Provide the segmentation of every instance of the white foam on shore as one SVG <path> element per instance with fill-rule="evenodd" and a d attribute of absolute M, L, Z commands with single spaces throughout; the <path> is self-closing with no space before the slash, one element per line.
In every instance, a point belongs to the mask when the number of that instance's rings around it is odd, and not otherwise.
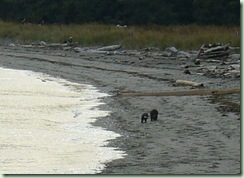
<path fill-rule="evenodd" d="M 31 72 L 32 71 L 15 70 L 0 68 L 0 120 L 1 125 L 0 136 L 0 172 L 4 174 L 90 174 L 99 173 L 104 167 L 104 163 L 112 160 L 124 157 L 124 152 L 115 149 L 117 148 L 106 147 L 106 141 L 121 136 L 113 132 L 105 130 L 99 127 L 95 127 L 90 124 L 98 117 L 107 116 L 110 112 L 100 110 L 96 107 L 102 103 L 98 98 L 108 95 L 98 92 L 93 86 L 72 83 L 62 79 L 53 78 L 44 74 Z"/>

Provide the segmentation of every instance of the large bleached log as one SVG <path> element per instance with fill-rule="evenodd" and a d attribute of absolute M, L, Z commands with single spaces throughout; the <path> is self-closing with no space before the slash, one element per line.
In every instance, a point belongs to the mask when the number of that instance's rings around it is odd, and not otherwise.
<path fill-rule="evenodd" d="M 72 47 L 77 46 L 78 44 L 77 42 L 69 43 L 52 43 L 48 44 L 43 41 L 42 41 L 39 43 L 35 44 L 35 43 L 27 45 L 20 45 L 21 47 L 28 48 L 42 48 L 46 47 L 53 48 L 61 48 L 65 50 Z"/>
<path fill-rule="evenodd" d="M 201 55 L 201 58 L 204 59 L 215 58 L 226 57 L 230 54 L 227 52 L 217 52 L 219 53 L 213 52 L 215 53 L 209 53 Z"/>
<path fill-rule="evenodd" d="M 58 47 L 62 47 L 62 44 L 60 43 L 50 43 L 52 44 L 48 44 L 47 47 L 57 48 Z"/>
<path fill-rule="evenodd" d="M 123 46 L 120 45 L 110 45 L 112 46 L 107 46 L 96 49 L 99 51 L 111 51 L 119 49 Z"/>
<path fill-rule="evenodd" d="M 201 83 L 194 82 L 185 80 L 176 80 L 175 84 L 178 85 L 188 85 L 196 87 L 202 87 L 205 86 Z"/>
<path fill-rule="evenodd" d="M 210 52 L 206 53 L 205 51 L 204 55 L 208 55 L 221 54 L 228 54 L 228 51 L 212 51 L 214 52 Z"/>
<path fill-rule="evenodd" d="M 238 88 L 232 88 L 230 89 L 211 89 L 199 90 L 195 90 L 177 91 L 155 91 L 145 92 L 129 93 L 123 92 L 125 93 L 119 93 L 118 96 L 131 97 L 149 96 L 185 96 L 202 95 L 222 95 L 233 94 L 240 93 L 240 89 Z"/>
<path fill-rule="evenodd" d="M 210 48 L 204 51 L 205 55 L 207 53 L 219 51 L 226 51 L 230 48 L 229 47 L 228 45 L 223 45 L 225 46 L 218 46 Z"/>
<path fill-rule="evenodd" d="M 31 45 L 20 45 L 21 47 L 28 48 L 33 48 L 33 45 L 29 44 Z"/>

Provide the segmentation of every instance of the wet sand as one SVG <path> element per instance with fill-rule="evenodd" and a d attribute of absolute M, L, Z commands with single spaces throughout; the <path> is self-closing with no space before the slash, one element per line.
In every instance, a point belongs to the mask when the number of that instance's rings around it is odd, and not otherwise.
<path fill-rule="evenodd" d="M 101 109 L 111 111 L 111 115 L 104 117 L 99 117 L 97 121 L 92 124 L 95 126 L 99 126 L 122 135 L 121 137 L 110 140 L 108 146 L 119 148 L 127 154 L 123 159 L 117 159 L 106 164 L 106 168 L 100 174 L 222 174 L 240 174 L 240 107 L 240 94 L 236 94 L 216 97 L 210 96 L 173 96 L 127 97 L 117 96 L 117 92 L 175 91 L 188 90 L 193 88 L 189 86 L 175 86 L 174 82 L 178 79 L 204 83 L 206 89 L 219 88 L 236 88 L 240 87 L 240 79 L 235 78 L 207 77 L 209 76 L 196 75 L 196 70 L 192 69 L 192 75 L 187 75 L 183 74 L 182 64 L 191 63 L 191 61 L 180 61 L 176 59 L 167 59 L 153 55 L 149 55 L 144 59 L 140 61 L 138 53 L 119 55 L 108 55 L 88 52 L 76 53 L 67 51 L 36 49 L 30 49 L 2 47 L 0 54 L 0 66 L 11 68 L 29 70 L 46 73 L 54 77 L 60 77 L 72 82 L 83 84 L 90 84 L 98 88 L 101 92 L 108 93 L 111 97 L 104 97 L 102 101 L 107 104 L 99 106 Z M 142 113 L 149 111 L 154 108 L 159 111 L 159 118 L 157 122 L 149 122 L 145 124 L 140 124 L 140 117 Z M 203 61 L 202 65 L 212 65 Z"/>

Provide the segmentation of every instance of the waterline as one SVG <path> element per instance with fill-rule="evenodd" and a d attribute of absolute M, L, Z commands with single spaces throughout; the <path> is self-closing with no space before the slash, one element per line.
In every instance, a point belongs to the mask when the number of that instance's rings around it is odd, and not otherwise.
<path fill-rule="evenodd" d="M 0 91 L 0 117 L 1 121 L 0 142 L 1 153 L 0 154 L 0 172 L 4 174 L 90 174 L 99 173 L 104 167 L 104 163 L 112 160 L 122 158 L 125 153 L 110 147 L 104 147 L 109 139 L 113 139 L 121 135 L 90 125 L 99 117 L 109 116 L 109 111 L 105 111 L 99 110 L 97 106 L 103 104 L 99 98 L 109 96 L 100 92 L 90 85 L 83 85 L 66 81 L 66 80 L 54 78 L 44 74 L 27 71 L 15 70 L 0 68 L 0 80 L 1 84 Z"/>

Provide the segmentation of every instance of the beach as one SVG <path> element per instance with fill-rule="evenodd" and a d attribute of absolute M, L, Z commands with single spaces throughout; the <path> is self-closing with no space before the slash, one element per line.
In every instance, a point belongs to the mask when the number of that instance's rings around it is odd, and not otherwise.
<path fill-rule="evenodd" d="M 14 142 L 15 134 L 24 140 L 23 145 L 40 148 L 40 154 L 45 156 L 40 160 L 34 152 L 26 153 L 23 147 L 18 151 L 21 165 L 14 173 L 20 173 L 21 169 L 27 171 L 24 173 L 66 173 L 77 174 L 82 173 L 95 174 L 158 174 L 162 175 L 169 174 L 240 174 L 240 94 L 233 94 L 216 97 L 211 95 L 201 96 L 157 96 L 125 97 L 117 94 L 125 92 L 169 91 L 198 90 L 189 86 L 176 86 L 174 82 L 178 79 L 203 83 L 206 89 L 240 88 L 240 78 L 198 75 L 197 67 L 190 68 L 192 75 L 185 75 L 181 66 L 187 64 L 192 66 L 192 61 L 186 59 L 182 61 L 175 58 L 164 58 L 149 51 L 143 59 L 140 51 L 127 51 L 119 54 L 101 53 L 90 51 L 84 51 L 79 53 L 57 49 L 44 49 L 1 46 L 0 59 L 0 66 L 9 69 L 33 71 L 28 75 L 38 79 L 42 86 L 50 82 L 49 77 L 57 79 L 56 91 L 48 92 L 50 98 L 61 95 L 60 101 L 51 102 L 44 107 L 43 118 L 49 109 L 53 108 L 52 114 L 58 114 L 51 120 L 39 120 L 40 127 L 37 132 L 33 120 L 24 121 L 15 119 L 8 110 L 4 114 L 14 118 L 13 123 L 5 123 L 1 135 L 1 141 Z M 92 99 L 87 101 L 89 113 L 84 115 L 91 115 L 92 129 L 97 129 L 102 141 L 98 142 L 91 139 L 97 137 L 92 130 L 85 130 L 80 124 L 84 120 L 77 110 L 77 106 L 82 108 L 81 91 L 83 86 Z M 156 108 L 159 112 L 158 122 L 141 123 L 140 118 L 143 113 L 147 112 Z M 99 171 L 91 171 L 81 166 L 84 155 L 94 158 L 95 153 L 103 154 L 107 156 L 96 157 L 96 164 L 91 164 L 92 170 L 96 169 Z M 29 158 L 35 157 L 38 161 L 31 162 L 37 167 L 46 163 L 39 172 L 32 167 L 28 168 L 29 163 L 21 163 L 23 153 L 29 154 Z M 94 152 L 90 154 L 84 154 L 79 146 L 87 142 L 78 139 L 84 134 L 89 135 L 88 144 Z M 12 173 L 8 162 L 3 162 L 1 157 L 1 165 L 5 165 L 4 172 Z M 16 157 L 16 155 L 6 155 L 10 152 L 9 148 L 5 148 L 6 153 L 1 155 L 6 159 Z M 202 61 L 201 65 L 224 67 L 223 65 Z M 53 151 L 51 156 L 47 149 L 55 150 L 56 145 L 63 145 L 59 151 Z M 46 165 L 52 165 L 58 161 L 60 165 L 48 170 Z M 25 135 L 21 135 L 20 126 L 31 126 L 25 129 Z M 41 141 L 35 139 L 45 140 L 45 133 L 49 144 L 44 146 Z M 36 111 L 28 110 L 28 115 L 32 114 L 37 121 Z M 59 121 L 59 116 L 69 115 L 70 120 L 63 119 Z M 59 105 L 69 110 L 60 113 Z M 21 89 L 14 90 L 18 95 L 13 100 L 18 99 Z M 35 76 L 33 72 L 41 73 L 45 76 Z M 4 77 L 1 81 L 8 80 L 12 77 Z M 88 91 L 94 91 L 97 97 L 93 98 L 94 94 Z M 1 96 L 5 96 L 1 88 Z M 20 102 L 24 102 L 27 98 L 23 98 Z M 60 92 L 54 92 L 65 87 Z M 33 138 L 30 143 L 27 138 Z M 102 162 L 101 167 L 95 167 Z M 33 107 L 27 103 L 27 107 Z M 76 116 L 80 118 L 78 123 Z M 48 160 L 48 156 L 54 158 Z M 75 135 L 70 137 L 71 132 Z M 39 92 L 33 94 L 38 96 Z M 12 128 L 17 129 L 11 132 Z M 96 148 L 105 149 L 102 151 Z M 28 86 L 33 86 L 30 82 Z M 6 135 L 7 131 L 11 134 Z"/>

